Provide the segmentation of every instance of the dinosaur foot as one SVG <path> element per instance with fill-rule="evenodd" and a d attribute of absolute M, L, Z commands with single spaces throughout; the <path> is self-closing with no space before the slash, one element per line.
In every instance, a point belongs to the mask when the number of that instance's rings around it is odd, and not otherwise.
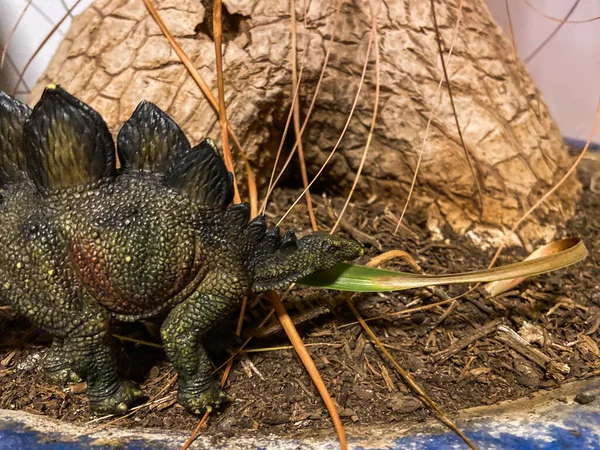
<path fill-rule="evenodd" d="M 67 359 L 63 357 L 53 349 L 50 349 L 43 357 L 41 371 L 44 378 L 51 383 L 59 386 L 63 386 L 70 382 L 77 383 L 81 382 L 82 378 L 72 369 L 70 364 Z"/>
<path fill-rule="evenodd" d="M 109 394 L 91 392 L 88 386 L 88 393 L 91 412 L 98 415 L 109 414 L 123 415 L 127 413 L 132 405 L 139 401 L 143 396 L 142 392 L 137 385 L 137 384 L 131 381 L 124 381 L 119 383 L 117 389 Z"/>
<path fill-rule="evenodd" d="M 209 384 L 200 389 L 196 386 L 192 386 L 180 383 L 178 393 L 178 402 L 190 412 L 194 414 L 199 415 L 205 412 L 209 412 L 218 407 L 226 398 L 226 394 L 220 390 L 216 382 L 211 380 Z"/>

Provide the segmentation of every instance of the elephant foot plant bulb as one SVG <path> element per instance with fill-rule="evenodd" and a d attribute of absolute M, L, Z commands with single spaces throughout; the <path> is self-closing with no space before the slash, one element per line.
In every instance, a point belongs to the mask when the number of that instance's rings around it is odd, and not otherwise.
<path fill-rule="evenodd" d="M 124 414 L 143 394 L 132 381 L 120 381 L 112 348 L 111 322 L 134 321 L 169 312 L 160 330 L 165 350 L 179 376 L 178 402 L 196 415 L 219 404 L 223 396 L 211 375 L 212 365 L 202 345 L 202 337 L 216 322 L 237 308 L 243 297 L 251 293 L 282 288 L 307 275 L 362 255 L 362 248 L 352 241 L 317 232 L 298 240 L 291 231 L 280 237 L 279 228 L 267 229 L 263 215 L 250 220 L 249 206 L 244 203 L 229 206 L 233 197 L 233 182 L 213 142 L 207 138 L 193 148 L 177 125 L 166 114 L 151 103 L 141 103 L 119 132 L 117 150 L 122 168 L 117 169 L 114 145 L 110 132 L 99 114 L 60 88 L 49 85 L 33 110 L 0 92 L 0 181 L 3 192 L 0 216 L 0 304 L 9 305 L 55 338 L 43 362 L 46 373 L 57 382 L 81 378 L 87 380 L 90 406 L 92 412 Z"/>

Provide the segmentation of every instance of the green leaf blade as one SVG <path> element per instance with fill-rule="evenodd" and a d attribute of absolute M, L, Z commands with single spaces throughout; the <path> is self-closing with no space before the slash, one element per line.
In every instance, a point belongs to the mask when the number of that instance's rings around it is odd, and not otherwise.
<path fill-rule="evenodd" d="M 574 264 L 584 259 L 588 254 L 587 249 L 580 238 L 568 238 L 558 241 L 564 250 L 554 254 L 490 269 L 447 275 L 421 275 L 380 269 L 345 263 L 341 263 L 326 271 L 317 272 L 299 280 L 298 284 L 342 291 L 365 292 L 378 292 L 397 291 L 427 286 L 451 284 L 465 284 L 503 280 L 521 277 L 528 277 L 554 271 Z"/>

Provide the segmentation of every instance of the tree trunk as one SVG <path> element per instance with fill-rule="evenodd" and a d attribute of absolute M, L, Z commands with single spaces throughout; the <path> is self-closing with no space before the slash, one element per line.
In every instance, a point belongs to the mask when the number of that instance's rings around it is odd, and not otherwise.
<path fill-rule="evenodd" d="M 428 227 L 439 235 L 443 224 L 482 243 L 498 240 L 542 194 L 564 174 L 570 161 L 560 133 L 521 61 L 516 57 L 509 40 L 491 18 L 483 0 L 464 0 L 463 15 L 450 62 L 447 54 L 453 38 L 459 2 L 436 2 L 435 8 L 454 101 L 467 152 L 475 172 L 474 178 L 459 138 L 446 85 L 441 88 L 441 100 L 432 121 L 419 175 L 408 212 L 426 211 Z M 141 100 L 150 100 L 173 116 L 194 143 L 207 135 L 219 140 L 219 125 L 217 115 L 187 72 L 140 0 L 98 0 L 75 20 L 47 70 L 34 89 L 31 100 L 36 101 L 46 83 L 58 83 L 99 111 L 115 133 Z M 369 154 L 358 188 L 358 196 L 378 195 L 399 216 L 406 201 L 430 113 L 437 102 L 436 92 L 442 71 L 429 0 L 383 0 L 376 20 L 380 58 L 381 90 L 377 122 Z M 290 0 L 224 0 L 224 72 L 228 117 L 256 169 L 259 185 L 265 187 L 292 100 Z M 372 24 L 369 2 L 354 0 L 342 5 L 329 62 L 316 104 L 303 139 L 309 175 L 317 173 L 342 131 L 359 86 Z M 212 21 L 211 0 L 154 0 L 159 14 L 217 95 Z M 336 5 L 334 1 L 297 2 L 298 67 L 304 62 L 300 93 L 301 114 L 304 118 L 317 84 L 331 34 Z M 375 51 L 372 51 L 359 101 L 348 130 L 321 183 L 347 193 L 356 175 L 368 134 L 375 98 Z M 558 212 L 561 221 L 572 214 L 579 189 L 578 181 L 571 179 L 512 238 L 515 243 L 553 236 L 554 225 L 544 219 Z M 476 178 L 483 193 L 483 208 L 479 200 Z M 306 18 L 303 4 L 310 4 Z"/>

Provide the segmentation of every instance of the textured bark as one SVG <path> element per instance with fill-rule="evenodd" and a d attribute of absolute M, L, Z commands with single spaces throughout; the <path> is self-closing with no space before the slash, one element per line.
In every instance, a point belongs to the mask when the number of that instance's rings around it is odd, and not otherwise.
<path fill-rule="evenodd" d="M 461 25 L 448 70 L 464 139 L 484 194 L 483 210 L 479 205 L 476 185 L 461 147 L 446 88 L 433 121 L 410 212 L 427 210 L 428 225 L 434 232 L 446 224 L 480 242 L 497 240 L 566 170 L 570 162 L 559 131 L 521 61 L 516 59 L 509 41 L 491 17 L 482 0 L 465 0 Z M 75 20 L 46 72 L 36 86 L 31 99 L 34 103 L 46 83 L 58 83 L 100 111 L 114 132 L 127 119 L 141 99 L 151 100 L 171 114 L 195 143 L 207 135 L 219 140 L 218 117 L 174 53 L 140 0 L 98 0 Z M 370 152 L 359 186 L 359 195 L 375 193 L 386 200 L 398 215 L 404 204 L 442 72 L 429 4 L 427 0 L 383 0 L 378 18 L 381 77 L 380 112 Z M 283 0 L 225 0 L 227 33 L 223 52 L 228 116 L 253 163 L 263 186 L 269 175 L 291 101 L 291 39 L 290 2 Z M 304 141 L 309 173 L 315 174 L 340 135 L 358 88 L 371 26 L 370 7 L 366 1 L 356 0 L 343 5 L 329 65 Z M 214 45 L 210 37 L 211 1 L 185 0 L 155 0 L 159 13 L 215 93 Z M 303 2 L 297 2 L 299 62 L 306 48 L 301 94 L 301 111 L 305 113 L 318 80 L 331 30 L 335 8 L 334 0 L 312 0 L 304 26 Z M 374 105 L 375 83 L 374 53 L 351 125 L 323 181 L 346 193 L 354 178 L 363 150 Z M 572 179 L 518 233 L 523 243 L 535 238 L 549 238 L 555 229 L 545 218 L 558 214 L 555 222 L 572 214 L 580 185 Z M 454 33 L 458 2 L 437 2 L 436 11 L 446 54 Z"/>

